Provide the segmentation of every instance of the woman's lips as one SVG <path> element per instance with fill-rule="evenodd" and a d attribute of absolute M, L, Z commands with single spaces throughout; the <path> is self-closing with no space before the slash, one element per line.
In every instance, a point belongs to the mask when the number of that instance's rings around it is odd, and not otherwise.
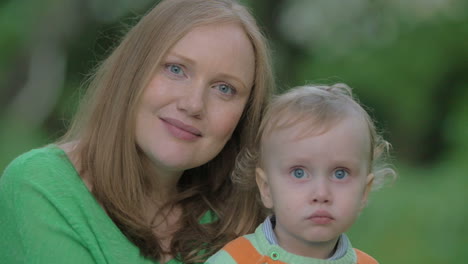
<path fill-rule="evenodd" d="M 324 210 L 319 210 L 315 212 L 312 215 L 307 218 L 316 224 L 320 224 L 322 225 L 330 223 L 335 220 L 331 215 L 331 214 Z"/>
<path fill-rule="evenodd" d="M 192 126 L 184 124 L 184 123 L 176 119 L 168 118 L 161 118 L 161 119 L 167 128 L 170 133 L 170 134 L 179 139 L 191 141 L 195 140 L 198 138 L 202 137 L 202 133 L 196 128 Z"/>

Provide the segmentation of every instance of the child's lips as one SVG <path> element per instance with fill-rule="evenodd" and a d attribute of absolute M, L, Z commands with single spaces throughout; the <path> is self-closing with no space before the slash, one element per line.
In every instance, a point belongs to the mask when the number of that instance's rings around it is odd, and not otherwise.
<path fill-rule="evenodd" d="M 317 224 L 326 224 L 330 223 L 335 220 L 329 212 L 324 210 L 317 210 L 311 215 L 307 218 L 307 219 L 312 221 Z"/>

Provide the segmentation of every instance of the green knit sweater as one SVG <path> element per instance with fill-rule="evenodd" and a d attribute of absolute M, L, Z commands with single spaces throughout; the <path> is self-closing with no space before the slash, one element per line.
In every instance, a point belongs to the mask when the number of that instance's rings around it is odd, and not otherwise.
<path fill-rule="evenodd" d="M 51 145 L 40 149 L 35 149 L 16 158 L 6 169 L 0 179 L 0 262 L 7 264 L 13 263 L 26 264 L 42 263 L 53 264 L 121 263 L 132 264 L 157 263 L 141 256 L 138 248 L 125 237 L 97 202 L 84 184 L 64 152 L 55 145 Z M 207 213 L 200 222 L 204 223 L 213 221 L 213 214 Z M 167 262 L 167 264 L 181 264 L 174 259 Z"/>

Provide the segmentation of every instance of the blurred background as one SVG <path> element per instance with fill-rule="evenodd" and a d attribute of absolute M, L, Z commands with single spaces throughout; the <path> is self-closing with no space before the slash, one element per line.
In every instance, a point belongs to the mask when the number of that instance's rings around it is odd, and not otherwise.
<path fill-rule="evenodd" d="M 393 147 L 393 162 L 400 177 L 394 183 L 371 195 L 369 204 L 349 234 L 354 246 L 374 256 L 382 263 L 459 263 L 468 258 L 468 205 L 468 0 L 243 0 L 251 9 L 271 42 L 278 85 L 281 90 L 308 83 L 327 83 L 344 82 L 351 86 L 362 103 L 368 107 Z M 0 172 L 19 154 L 52 142 L 64 133 L 77 104 L 77 100 L 84 91 L 81 86 L 91 69 L 109 53 L 129 27 L 158 2 L 147 0 L 41 0 L 5 0 L 0 3 Z"/>

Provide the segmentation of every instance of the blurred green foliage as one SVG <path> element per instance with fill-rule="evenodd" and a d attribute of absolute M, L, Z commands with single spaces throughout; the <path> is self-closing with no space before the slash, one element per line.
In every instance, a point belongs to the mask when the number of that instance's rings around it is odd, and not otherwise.
<path fill-rule="evenodd" d="M 374 256 L 383 263 L 458 263 L 468 258 L 466 249 L 468 213 L 466 204 L 468 185 L 468 24 L 468 0 L 417 1 L 351 0 L 347 1 L 331 0 L 246 0 L 271 41 L 278 84 L 281 90 L 307 83 L 323 83 L 344 82 L 351 86 L 362 103 L 370 108 L 380 127 L 394 146 L 395 163 L 399 176 L 394 185 L 372 194 L 370 203 L 350 232 L 353 244 Z M 80 86 L 93 67 L 108 54 L 129 25 L 156 3 L 148 0 L 91 1 L 69 0 L 58 1 L 8 0 L 0 4 L 0 172 L 16 155 L 51 142 L 63 134 L 83 90 Z"/>
<path fill-rule="evenodd" d="M 355 224 L 349 233 L 353 246 L 364 249 L 382 263 L 463 263 L 468 255 L 465 249 L 466 243 L 468 213 L 466 209 L 466 192 L 468 185 L 466 174 L 467 167 L 466 162 L 462 165 L 458 162 L 447 162 L 426 168 L 414 168 L 399 166 L 400 178 L 393 186 L 371 194 L 369 204 Z"/>

